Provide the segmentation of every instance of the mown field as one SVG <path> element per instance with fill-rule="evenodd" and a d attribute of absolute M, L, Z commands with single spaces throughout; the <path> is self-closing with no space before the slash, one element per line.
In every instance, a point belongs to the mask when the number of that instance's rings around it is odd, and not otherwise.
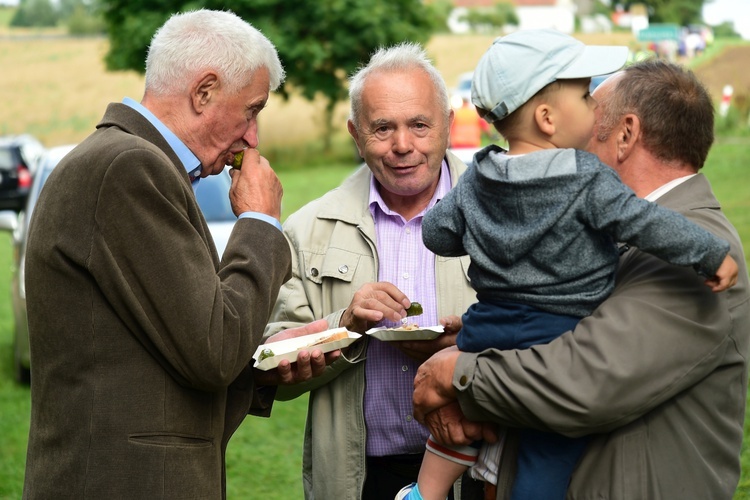
<path fill-rule="evenodd" d="M 106 73 L 101 60 L 108 44 L 105 39 L 34 39 L 12 40 L 0 37 L 0 65 L 3 69 L 0 90 L 5 97 L 0 108 L 0 134 L 28 132 L 37 136 L 48 146 L 77 142 L 90 133 L 109 101 L 120 101 L 124 95 L 139 99 L 144 81 L 136 73 Z M 271 419 L 248 418 L 230 443 L 227 457 L 228 495 L 230 499 L 262 498 L 277 499 L 301 499 L 301 447 L 307 397 L 286 403 L 276 403 Z M 264 154 L 281 158 L 279 173 L 285 188 L 284 216 L 339 183 L 354 166 L 344 162 L 311 168 L 304 167 L 319 150 L 317 135 L 322 107 L 293 97 L 288 103 L 274 97 L 261 116 L 261 149 Z M 0 499 L 16 499 L 21 497 L 29 414 L 29 389 L 12 382 L 11 345 L 13 326 L 9 292 L 4 284 L 9 283 L 12 263 L 10 237 L 0 232 Z M 750 255 L 750 198 L 747 187 L 750 183 L 750 142 L 747 137 L 730 134 L 719 138 L 704 169 L 729 217 L 737 227 L 743 240 L 746 260 Z M 427 47 L 450 86 L 461 72 L 470 70 L 492 40 L 492 36 L 435 37 Z M 743 475 L 734 499 L 750 499 L 750 451 L 743 449 Z M 342 104 L 338 111 L 337 143 L 344 146 L 348 140 L 345 130 L 346 105 Z M 607 39 L 585 40 L 591 43 L 629 43 L 629 35 L 616 34 Z M 290 150 L 293 154 L 285 156 L 281 153 Z"/>

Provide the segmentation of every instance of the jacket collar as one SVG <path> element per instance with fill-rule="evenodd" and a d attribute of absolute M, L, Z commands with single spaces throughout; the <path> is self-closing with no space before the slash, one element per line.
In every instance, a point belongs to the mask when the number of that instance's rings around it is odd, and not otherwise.
<path fill-rule="evenodd" d="M 317 215 L 318 219 L 327 219 L 338 220 L 358 226 L 372 224 L 372 219 L 369 207 L 369 191 L 372 174 L 368 166 L 363 164 L 335 190 L 342 190 L 347 196 L 324 197 Z M 451 178 L 451 185 L 455 186 L 458 179 L 468 167 L 450 151 L 446 151 L 446 158 Z"/>

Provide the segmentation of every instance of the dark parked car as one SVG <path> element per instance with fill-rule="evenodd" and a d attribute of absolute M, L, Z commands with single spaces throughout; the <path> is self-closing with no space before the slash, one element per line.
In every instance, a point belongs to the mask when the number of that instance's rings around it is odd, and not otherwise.
<path fill-rule="evenodd" d="M 13 346 L 14 362 L 14 374 L 17 381 L 27 384 L 30 380 L 30 364 L 24 265 L 25 261 L 26 239 L 31 214 L 42 188 L 50 173 L 59 162 L 76 145 L 68 145 L 50 148 L 43 153 L 38 161 L 25 208 L 18 213 L 7 210 L 0 211 L 0 229 L 13 233 L 13 254 L 14 271 L 11 284 L 12 303 L 15 325 Z M 219 175 L 213 175 L 201 180 L 196 189 L 196 197 L 204 215 L 220 257 L 222 255 L 236 219 L 230 204 L 228 194 L 232 182 L 227 169 Z"/>
<path fill-rule="evenodd" d="M 33 170 L 39 157 L 44 150 L 43 145 L 31 135 L 25 134 L 21 135 L 0 137 L 0 210 L 20 211 L 23 207 L 31 185 Z"/>

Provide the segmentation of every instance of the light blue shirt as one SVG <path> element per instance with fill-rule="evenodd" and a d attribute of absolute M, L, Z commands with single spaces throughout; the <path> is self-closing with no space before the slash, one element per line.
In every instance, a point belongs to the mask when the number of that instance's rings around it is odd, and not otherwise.
<path fill-rule="evenodd" d="M 160 133 L 178 157 L 189 176 L 194 192 L 200 180 L 201 166 L 200 161 L 178 137 L 152 113 L 145 107 L 131 98 L 125 97 L 122 102 L 136 111 L 149 121 Z M 279 221 L 273 217 L 259 212 L 244 212 L 237 218 L 251 218 L 261 220 L 273 225 L 281 231 L 282 227 Z"/>

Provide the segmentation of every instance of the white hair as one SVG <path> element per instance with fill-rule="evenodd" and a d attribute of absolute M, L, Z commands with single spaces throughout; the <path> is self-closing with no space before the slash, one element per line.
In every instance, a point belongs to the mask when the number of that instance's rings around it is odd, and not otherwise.
<path fill-rule="evenodd" d="M 183 92 L 194 76 L 207 69 L 215 71 L 230 93 L 235 93 L 248 84 L 250 76 L 255 70 L 265 67 L 268 71 L 270 79 L 270 91 L 274 90 L 283 82 L 285 74 L 274 45 L 258 30 L 232 12 L 201 9 L 172 15 L 153 37 L 148 52 L 146 63 L 145 86 L 147 91 L 156 95 L 167 95 Z"/>
<path fill-rule="evenodd" d="M 372 55 L 369 62 L 352 75 L 349 81 L 349 95 L 351 104 L 350 119 L 358 129 L 362 110 L 362 93 L 368 77 L 377 72 L 402 71 L 416 69 L 424 71 L 430 78 L 433 84 L 437 101 L 447 117 L 450 112 L 450 105 L 448 89 L 442 76 L 429 59 L 423 47 L 416 43 L 410 42 L 404 42 L 388 48 L 381 47 Z"/>

